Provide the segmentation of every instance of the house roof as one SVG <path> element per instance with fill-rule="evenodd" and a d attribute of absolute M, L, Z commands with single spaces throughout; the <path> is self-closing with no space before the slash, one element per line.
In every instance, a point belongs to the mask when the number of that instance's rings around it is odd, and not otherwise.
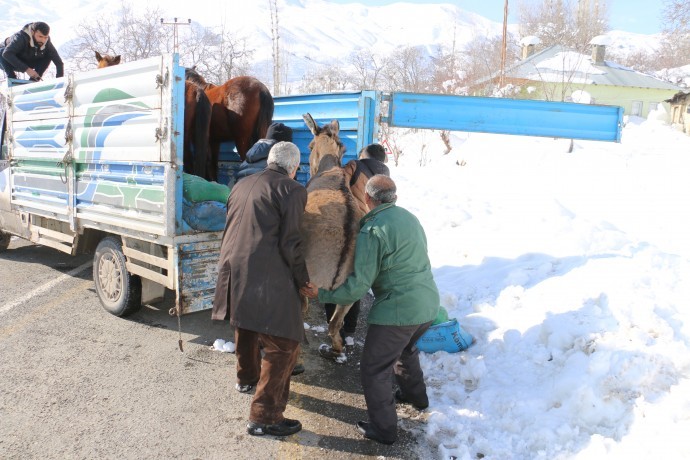
<path fill-rule="evenodd" d="M 688 95 L 690 95 L 690 90 L 682 90 L 673 95 L 673 97 L 664 101 L 672 104 L 681 103 L 688 100 Z"/>
<path fill-rule="evenodd" d="M 605 61 L 601 64 L 594 64 L 590 56 L 559 45 L 555 45 L 538 52 L 505 70 L 506 77 L 544 82 L 562 83 L 565 75 L 569 82 L 574 83 L 646 88 L 656 89 L 681 90 L 682 88 L 673 84 L 644 73 L 623 66 L 610 61 Z"/>

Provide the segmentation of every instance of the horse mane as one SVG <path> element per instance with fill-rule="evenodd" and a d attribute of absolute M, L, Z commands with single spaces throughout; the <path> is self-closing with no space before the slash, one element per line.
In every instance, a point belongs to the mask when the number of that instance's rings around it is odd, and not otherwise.
<path fill-rule="evenodd" d="M 194 84 L 204 90 L 212 86 L 213 86 L 204 79 L 196 70 L 195 66 L 190 68 L 185 68 L 185 79 L 190 82 Z"/>

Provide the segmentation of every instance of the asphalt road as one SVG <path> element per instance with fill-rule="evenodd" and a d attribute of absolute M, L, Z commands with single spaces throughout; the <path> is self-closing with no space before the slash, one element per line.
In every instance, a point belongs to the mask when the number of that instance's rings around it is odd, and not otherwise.
<path fill-rule="evenodd" d="M 363 302 L 357 341 L 347 363 L 339 366 L 318 356 L 317 345 L 327 341 L 325 316 L 319 305 L 313 305 L 306 321 L 312 326 L 322 326 L 323 331 L 308 330 L 309 344 L 304 347 L 305 373 L 293 378 L 286 417 L 302 420 L 303 431 L 287 438 L 249 436 L 245 429 L 251 396 L 234 391 L 235 356 L 211 349 L 215 338 L 231 339 L 229 324 L 211 321 L 209 311 L 195 313 L 181 318 L 181 333 L 185 352 L 179 352 L 177 319 L 167 312 L 175 304 L 171 294 L 159 305 L 143 307 L 141 311 L 125 319 L 112 316 L 101 307 L 92 282 L 91 256 L 71 256 L 14 238 L 7 251 L 0 253 L 0 458 L 121 459 L 214 459 L 218 458 L 275 459 L 374 458 L 410 459 L 434 457 L 421 434 L 427 414 L 399 404 L 400 427 L 398 443 L 388 447 L 362 438 L 353 423 L 367 418 L 359 380 L 359 358 L 363 341 L 364 323 L 370 302 Z"/>

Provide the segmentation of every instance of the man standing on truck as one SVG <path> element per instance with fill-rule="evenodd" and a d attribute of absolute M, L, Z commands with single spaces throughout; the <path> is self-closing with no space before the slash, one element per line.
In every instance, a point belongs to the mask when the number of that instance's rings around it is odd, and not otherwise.
<path fill-rule="evenodd" d="M 251 403 L 247 430 L 250 435 L 288 436 L 302 429 L 300 421 L 288 419 L 283 416 L 288 400 L 291 375 L 300 352 L 300 342 L 304 337 L 304 325 L 302 315 L 302 301 L 299 291 L 309 280 L 303 251 L 304 247 L 300 230 L 307 199 L 306 188 L 294 179 L 300 162 L 300 151 L 292 142 L 279 142 L 272 147 L 269 153 L 266 169 L 241 180 L 234 187 L 228 201 L 227 219 L 220 252 L 218 277 L 211 319 L 224 320 L 229 316 L 231 325 L 235 327 L 237 392 L 247 393 L 257 388 Z M 263 358 L 259 347 L 263 346 Z"/>
<path fill-rule="evenodd" d="M 39 81 L 51 62 L 55 63 L 56 71 L 56 77 L 62 77 L 64 73 L 64 65 L 56 49 L 50 40 L 50 27 L 44 22 L 35 22 L 26 25 L 18 32 L 0 43 L 0 66 L 5 72 L 8 78 L 17 79 L 16 71 L 27 73 L 31 81 Z"/>

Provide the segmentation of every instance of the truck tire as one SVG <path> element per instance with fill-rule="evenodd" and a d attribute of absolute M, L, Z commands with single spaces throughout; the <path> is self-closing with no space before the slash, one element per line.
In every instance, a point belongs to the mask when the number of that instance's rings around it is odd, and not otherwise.
<path fill-rule="evenodd" d="M 122 251 L 122 245 L 118 238 L 110 236 L 100 240 L 94 255 L 93 275 L 96 291 L 105 310 L 118 317 L 123 317 L 138 311 L 141 307 L 141 296 L 142 292 L 141 279 L 137 276 L 130 274 L 126 268 L 125 257 Z"/>
<path fill-rule="evenodd" d="M 1 252 L 5 251 L 8 247 L 10 243 L 11 238 L 11 234 L 3 232 L 4 231 L 0 230 L 0 252 Z"/>

